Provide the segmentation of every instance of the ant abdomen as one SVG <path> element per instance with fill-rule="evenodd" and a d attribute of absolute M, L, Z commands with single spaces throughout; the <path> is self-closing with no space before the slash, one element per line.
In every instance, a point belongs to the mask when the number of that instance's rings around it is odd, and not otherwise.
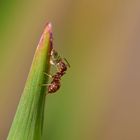
<path fill-rule="evenodd" d="M 52 82 L 51 83 L 48 87 L 48 93 L 55 93 L 60 87 L 60 82 L 58 81 L 59 82 L 54 81 Z"/>

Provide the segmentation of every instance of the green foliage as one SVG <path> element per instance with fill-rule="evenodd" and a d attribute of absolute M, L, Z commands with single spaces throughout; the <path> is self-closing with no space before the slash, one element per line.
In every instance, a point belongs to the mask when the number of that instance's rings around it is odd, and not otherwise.
<path fill-rule="evenodd" d="M 40 140 L 42 136 L 44 110 L 45 102 L 46 91 L 46 87 L 42 86 L 42 84 L 47 83 L 48 79 L 48 77 L 44 75 L 44 72 L 48 73 L 49 69 L 49 54 L 51 50 L 50 44 L 51 32 L 51 24 L 47 24 L 38 46 L 36 50 L 32 64 L 24 90 L 18 106 L 17 111 L 10 130 L 7 140 Z"/>

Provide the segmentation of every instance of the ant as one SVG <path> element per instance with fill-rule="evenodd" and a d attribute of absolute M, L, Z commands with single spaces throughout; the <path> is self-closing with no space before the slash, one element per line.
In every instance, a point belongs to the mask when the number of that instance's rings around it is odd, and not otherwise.
<path fill-rule="evenodd" d="M 61 58 L 55 49 L 52 49 L 51 52 L 51 57 L 50 61 L 51 65 L 54 65 L 55 66 L 57 70 L 56 74 L 52 76 L 45 73 L 46 75 L 52 78 L 52 80 L 50 84 L 46 84 L 48 85 L 48 93 L 54 93 L 59 89 L 61 85 L 60 80 L 61 82 L 61 77 L 66 73 L 67 69 L 67 67 L 70 67 L 70 65 L 66 59 L 65 58 Z M 45 83 L 44 85 L 46 85 Z"/>

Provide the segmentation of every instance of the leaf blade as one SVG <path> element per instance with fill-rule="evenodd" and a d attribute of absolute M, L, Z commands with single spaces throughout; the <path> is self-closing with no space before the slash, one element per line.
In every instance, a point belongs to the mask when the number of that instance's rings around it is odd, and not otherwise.
<path fill-rule="evenodd" d="M 49 63 L 50 55 L 49 55 L 52 48 L 51 43 L 51 36 L 52 32 L 51 25 L 52 24 L 48 23 L 43 33 L 39 43 L 36 50 L 31 67 L 25 86 L 23 93 L 18 106 L 17 111 L 12 124 L 7 140 L 40 140 L 42 135 L 43 121 L 44 112 L 45 98 L 46 87 L 40 86 L 43 84 L 47 82 L 49 77 L 45 77 L 44 72 L 48 73 L 49 69 Z"/>

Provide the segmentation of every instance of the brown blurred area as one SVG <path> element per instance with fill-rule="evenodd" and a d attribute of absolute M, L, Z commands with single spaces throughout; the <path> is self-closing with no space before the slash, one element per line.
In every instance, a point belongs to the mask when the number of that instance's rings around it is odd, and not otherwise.
<path fill-rule="evenodd" d="M 59 52 L 69 60 L 71 67 L 62 82 L 62 87 L 58 94 L 47 97 L 47 107 L 46 114 L 48 114 L 46 123 L 47 127 L 46 134 L 44 134 L 44 140 L 46 136 L 50 140 L 65 140 L 63 139 L 72 140 L 136 140 L 140 140 L 140 109 L 140 48 L 140 1 L 110 0 L 103 1 L 103 0 L 76 0 L 58 1 L 54 0 L 28 1 L 21 1 L 15 0 L 15 5 L 9 6 L 10 9 L 5 17 L 5 24 L 1 25 L 0 42 L 0 140 L 5 140 L 12 122 L 29 70 L 36 47 L 41 34 L 47 21 L 51 21 L 53 25 L 54 37 L 54 46 Z M 2 12 L 6 12 L 4 8 Z"/>

